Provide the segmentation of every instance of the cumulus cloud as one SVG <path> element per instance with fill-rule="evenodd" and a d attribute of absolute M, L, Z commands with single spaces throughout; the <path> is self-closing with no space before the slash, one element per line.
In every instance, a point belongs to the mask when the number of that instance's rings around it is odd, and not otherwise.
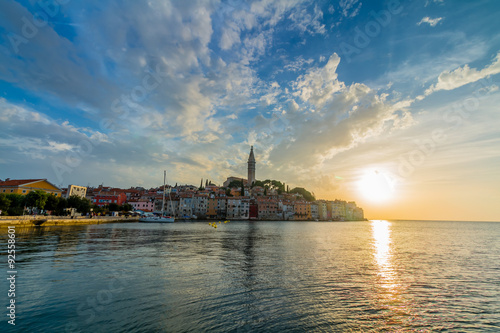
<path fill-rule="evenodd" d="M 481 70 L 478 70 L 474 68 L 470 68 L 467 64 L 452 71 L 443 71 L 438 77 L 438 82 L 426 90 L 424 94 L 428 95 L 436 91 L 443 90 L 452 90 L 487 77 L 493 75 L 500 73 L 500 53 L 497 54 L 493 62 Z"/>
<path fill-rule="evenodd" d="M 335 93 L 344 88 L 344 83 L 337 81 L 338 74 L 336 73 L 337 67 L 340 62 L 340 58 L 335 52 L 324 67 L 314 68 L 308 71 L 305 75 L 301 75 L 294 84 L 294 96 L 300 97 L 303 101 L 312 103 L 314 105 L 320 107 Z"/>
<path fill-rule="evenodd" d="M 275 145 L 269 153 L 269 169 L 275 168 L 281 173 L 288 173 L 300 178 L 301 173 L 311 176 L 311 170 L 321 170 L 323 164 L 337 154 L 351 149 L 369 138 L 378 136 L 385 132 L 406 127 L 412 123 L 412 117 L 408 110 L 413 101 L 387 100 L 387 94 L 381 94 L 364 84 L 354 83 L 347 85 L 338 79 L 337 68 L 341 60 L 334 52 L 325 65 L 309 69 L 304 75 L 300 75 L 292 84 L 294 99 L 289 99 L 288 107 L 280 114 L 274 114 L 269 118 L 260 117 L 252 140 L 262 146 Z M 318 177 L 319 181 L 326 178 Z"/>

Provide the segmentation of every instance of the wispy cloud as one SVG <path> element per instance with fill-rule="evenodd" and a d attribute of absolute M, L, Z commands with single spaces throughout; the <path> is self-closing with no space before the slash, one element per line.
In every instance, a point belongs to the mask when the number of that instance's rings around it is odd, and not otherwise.
<path fill-rule="evenodd" d="M 352 18 L 358 15 L 359 12 L 362 5 L 361 1 L 359 0 L 340 0 L 339 4 L 341 8 L 342 14 L 345 17 Z"/>
<path fill-rule="evenodd" d="M 440 17 L 432 19 L 429 17 L 424 17 L 425 18 L 421 18 L 423 19 L 416 24 L 418 25 L 422 25 L 420 24 L 426 23 L 430 25 L 432 27 L 434 27 L 444 18 Z"/>

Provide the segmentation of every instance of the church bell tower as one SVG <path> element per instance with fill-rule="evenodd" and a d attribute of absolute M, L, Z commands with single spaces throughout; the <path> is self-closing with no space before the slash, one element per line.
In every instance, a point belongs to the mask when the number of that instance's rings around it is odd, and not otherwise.
<path fill-rule="evenodd" d="M 251 186 L 252 183 L 255 182 L 255 174 L 256 164 L 253 150 L 253 146 L 251 146 L 251 150 L 249 155 L 248 164 L 248 186 Z"/>

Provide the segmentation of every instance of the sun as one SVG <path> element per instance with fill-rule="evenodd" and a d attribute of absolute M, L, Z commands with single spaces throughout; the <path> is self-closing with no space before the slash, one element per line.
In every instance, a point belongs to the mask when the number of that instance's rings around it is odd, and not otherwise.
<path fill-rule="evenodd" d="M 392 178 L 388 173 L 377 170 L 370 170 L 366 171 L 357 184 L 360 192 L 366 199 L 371 201 L 380 203 L 389 201 L 394 198 L 395 192 L 395 183 Z"/>

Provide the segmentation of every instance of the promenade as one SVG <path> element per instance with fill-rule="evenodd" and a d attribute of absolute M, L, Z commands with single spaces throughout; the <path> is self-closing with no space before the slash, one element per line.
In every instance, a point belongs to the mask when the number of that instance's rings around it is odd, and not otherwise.
<path fill-rule="evenodd" d="M 0 216 L 0 227 L 13 226 L 31 226 L 36 227 L 33 222 L 43 220 L 47 220 L 41 225 L 44 226 L 69 225 L 92 224 L 96 224 L 120 222 L 137 222 L 139 218 L 125 217 L 101 216 L 96 216 L 92 218 L 89 218 L 85 216 L 75 216 L 74 218 L 63 216 L 27 216 Z"/>

